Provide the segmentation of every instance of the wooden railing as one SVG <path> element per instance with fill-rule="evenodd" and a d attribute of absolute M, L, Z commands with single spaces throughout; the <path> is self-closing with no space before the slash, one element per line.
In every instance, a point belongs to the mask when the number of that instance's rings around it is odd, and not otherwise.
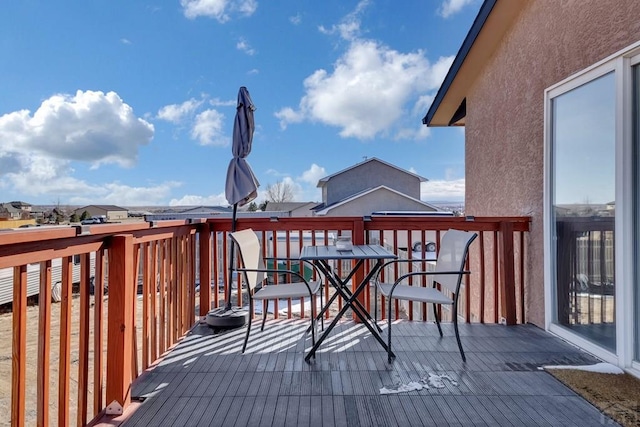
<path fill-rule="evenodd" d="M 229 218 L 43 228 L 0 232 L 0 269 L 12 268 L 14 296 L 10 315 L 13 321 L 11 349 L 0 350 L 0 360 L 11 359 L 11 424 L 16 425 L 33 424 L 83 425 L 104 412 L 117 413 L 130 404 L 132 384 L 136 377 L 171 349 L 192 326 L 212 308 L 220 306 L 233 295 L 233 305 L 243 305 L 242 292 L 232 293 L 231 280 L 242 290 L 242 279 L 229 276 Z M 477 231 L 481 237 L 472 245 L 469 266 L 472 273 L 465 284 L 463 316 L 467 322 L 508 323 L 525 322 L 525 253 L 529 218 L 434 218 L 430 217 L 244 218 L 238 220 L 237 229 L 252 228 L 261 236 L 265 256 L 296 258 L 304 244 L 324 244 L 339 235 L 349 234 L 355 244 L 380 243 L 402 257 L 415 258 L 413 243 L 433 241 L 437 246 L 442 233 L 450 228 Z M 40 265 L 40 292 L 37 306 L 29 305 L 26 290 L 28 264 Z M 61 303 L 52 303 L 52 265 L 55 261 L 63 263 L 60 284 Z M 396 305 L 393 316 L 405 316 L 411 320 L 427 320 L 426 310 Z M 272 316 L 292 316 L 290 300 L 285 315 L 276 309 Z M 372 302 L 370 292 L 365 294 L 363 304 L 371 310 Z M 74 268 L 80 268 L 80 283 L 73 283 Z M 339 265 L 338 274 L 347 274 L 351 265 Z M 394 278 L 398 271 L 385 271 L 386 279 Z M 80 256 L 79 266 L 75 267 L 73 258 Z M 360 281 L 363 273 L 358 271 L 354 281 Z M 423 268 L 419 262 L 409 268 Z"/>

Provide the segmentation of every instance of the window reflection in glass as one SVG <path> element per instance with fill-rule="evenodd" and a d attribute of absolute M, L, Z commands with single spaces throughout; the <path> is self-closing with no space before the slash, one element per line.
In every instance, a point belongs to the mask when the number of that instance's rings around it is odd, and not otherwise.
<path fill-rule="evenodd" d="M 614 237 L 615 211 L 615 82 L 614 73 L 610 73 L 552 99 L 552 161 L 553 217 L 555 228 L 556 305 L 555 322 L 570 328 L 586 338 L 604 347 L 615 350 L 615 316 Z"/>

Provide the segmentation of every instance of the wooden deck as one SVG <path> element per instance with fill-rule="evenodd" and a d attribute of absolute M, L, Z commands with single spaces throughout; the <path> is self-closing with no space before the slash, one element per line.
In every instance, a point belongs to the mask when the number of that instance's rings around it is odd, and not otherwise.
<path fill-rule="evenodd" d="M 314 363 L 305 364 L 302 351 L 311 347 L 310 336 L 302 337 L 308 322 L 297 320 L 268 320 L 262 333 L 256 320 L 245 355 L 240 352 L 245 329 L 216 334 L 206 325 L 198 326 L 158 364 L 139 378 L 132 393 L 142 403 L 134 403 L 126 415 L 125 426 L 358 426 L 477 425 L 534 425 L 579 426 L 616 424 L 545 371 L 537 369 L 542 365 L 591 364 L 598 360 L 531 325 L 510 326 L 470 324 L 460 325 L 468 363 L 462 364 L 451 325 L 444 325 L 445 338 L 439 339 L 435 325 L 419 322 L 399 321 L 394 327 L 394 348 L 397 358 L 390 366 L 384 351 L 363 326 L 350 322 L 339 323 L 320 349 Z M 444 386 L 394 394 L 381 394 L 381 388 L 397 389 L 399 385 L 423 381 L 431 375 L 440 375 Z"/>

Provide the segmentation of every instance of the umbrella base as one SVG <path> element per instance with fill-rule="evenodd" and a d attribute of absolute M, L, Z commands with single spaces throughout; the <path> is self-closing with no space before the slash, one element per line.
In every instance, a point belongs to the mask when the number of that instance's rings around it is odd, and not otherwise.
<path fill-rule="evenodd" d="M 206 318 L 206 322 L 212 329 L 233 329 L 242 327 L 248 322 L 249 316 L 249 312 L 247 308 L 239 307 L 233 307 L 228 310 L 224 307 L 219 307 L 208 311 Z"/>

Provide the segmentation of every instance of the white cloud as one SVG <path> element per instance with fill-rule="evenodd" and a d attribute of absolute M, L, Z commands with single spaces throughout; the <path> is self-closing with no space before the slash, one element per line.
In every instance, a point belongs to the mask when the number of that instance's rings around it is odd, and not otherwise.
<path fill-rule="evenodd" d="M 210 109 L 202 112 L 197 115 L 192 130 L 191 135 L 193 139 L 197 139 L 201 145 L 211 145 L 224 146 L 229 143 L 229 138 L 224 135 L 223 130 L 224 115 L 215 110 Z"/>
<path fill-rule="evenodd" d="M 472 4 L 476 0 L 445 0 L 442 4 L 438 12 L 442 17 L 446 18 L 461 11 L 465 6 Z"/>
<path fill-rule="evenodd" d="M 321 190 L 316 187 L 319 180 L 327 175 L 324 167 L 319 166 L 314 163 L 298 177 L 292 177 L 291 174 L 273 169 L 267 169 L 266 174 L 276 178 L 275 182 L 270 182 L 271 185 L 277 182 L 283 182 L 289 184 L 293 190 L 294 196 L 293 200 L 298 201 L 318 201 L 322 199 Z M 266 188 L 269 184 L 264 185 L 265 190 L 259 191 L 258 200 L 266 200 Z"/>
<path fill-rule="evenodd" d="M 154 185 L 147 187 L 134 187 L 121 184 L 117 182 L 109 183 L 100 186 L 96 193 L 83 196 L 70 197 L 70 204 L 84 204 L 99 203 L 129 206 L 136 206 L 157 205 L 165 203 L 173 188 L 181 186 L 180 182 L 170 181 L 158 185 Z"/>
<path fill-rule="evenodd" d="M 465 188 L 465 179 L 447 180 L 431 180 L 421 184 L 421 200 L 430 201 L 460 201 L 464 200 Z"/>
<path fill-rule="evenodd" d="M 439 88 L 442 64 L 451 60 L 443 58 L 432 66 L 422 52 L 402 53 L 374 41 L 366 40 L 354 40 L 341 58 L 336 62 L 332 74 L 321 68 L 304 80 L 305 94 L 301 100 L 297 111 L 287 106 L 276 113 L 276 117 L 280 119 L 281 128 L 285 129 L 288 124 L 305 120 L 316 121 L 340 128 L 341 137 L 352 137 L 365 140 L 373 138 L 379 134 L 389 134 L 395 126 L 397 136 L 402 137 L 403 121 L 411 120 L 413 131 L 409 133 L 414 136 L 420 133 L 420 117 L 407 117 L 406 104 L 415 98 L 419 93 Z"/>
<path fill-rule="evenodd" d="M 120 41 L 123 44 L 129 45 L 133 43 L 128 39 L 126 38 L 121 38 Z"/>
<path fill-rule="evenodd" d="M 300 178 L 301 181 L 308 183 L 316 187 L 319 180 L 327 175 L 325 168 L 317 165 L 314 162 L 308 170 L 304 171 Z"/>
<path fill-rule="evenodd" d="M 255 51 L 246 40 L 242 39 L 241 39 L 237 42 L 236 47 L 237 49 L 251 56 L 255 54 Z"/>
<path fill-rule="evenodd" d="M 278 111 L 274 114 L 276 118 L 280 119 L 280 125 L 281 129 L 286 129 L 287 125 L 291 123 L 299 123 L 304 120 L 303 113 L 294 111 L 291 107 L 286 107 Z"/>
<path fill-rule="evenodd" d="M 218 98 L 214 98 L 209 101 L 210 105 L 215 106 L 230 106 L 235 107 L 237 104 L 237 100 L 229 100 L 225 101 L 221 100 Z"/>
<path fill-rule="evenodd" d="M 216 195 L 205 196 L 191 195 L 186 195 L 179 199 L 171 199 L 169 203 L 170 206 L 227 206 L 228 203 L 225 197 L 224 193 Z"/>
<path fill-rule="evenodd" d="M 403 54 L 377 41 L 362 38 L 361 17 L 370 4 L 370 0 L 361 0 L 356 8 L 342 19 L 340 23 L 329 28 L 322 26 L 318 29 L 325 34 L 339 34 L 342 39 L 348 41 L 348 48 L 336 61 L 332 70 L 318 69 L 304 80 L 305 93 L 296 109 L 286 106 L 275 113 L 283 131 L 289 124 L 307 121 L 338 127 L 340 136 L 368 140 L 380 135 L 388 136 L 398 140 L 407 139 L 418 140 L 426 138 L 431 132 L 420 122 L 428 107 L 427 100 L 433 99 L 431 94 L 425 95 L 424 91 L 434 91 L 439 87 L 450 67 L 454 57 L 441 57 L 432 65 L 422 50 Z"/>
<path fill-rule="evenodd" d="M 355 10 L 346 15 L 341 21 L 340 23 L 329 28 L 322 26 L 318 28 L 321 33 L 330 35 L 333 34 L 339 34 L 342 39 L 347 40 L 353 40 L 360 36 L 361 32 L 361 23 L 360 18 L 362 14 L 369 5 L 370 4 L 370 0 L 361 0 L 356 6 Z"/>
<path fill-rule="evenodd" d="M 302 18 L 300 14 L 299 13 L 294 16 L 289 17 L 289 21 L 294 25 L 298 25 L 302 22 Z"/>
<path fill-rule="evenodd" d="M 173 104 L 162 107 L 158 112 L 157 117 L 160 119 L 168 121 L 172 123 L 176 124 L 182 121 L 184 117 L 192 114 L 202 103 L 202 101 L 199 101 L 193 98 L 180 104 Z"/>
<path fill-rule="evenodd" d="M 155 134 L 153 125 L 135 116 L 131 107 L 125 103 L 115 92 L 77 91 L 74 96 L 62 94 L 55 95 L 43 101 L 33 115 L 27 110 L 17 111 L 0 116 L 0 140 L 4 142 L 0 146 L 0 158 L 17 158 L 24 167 L 27 152 L 34 158 L 60 159 L 66 162 L 74 160 L 91 163 L 95 167 L 107 163 L 115 163 L 125 167 L 132 167 L 137 160 L 139 146 L 148 144 Z"/>
<path fill-rule="evenodd" d="M 96 184 L 92 184 L 72 176 L 75 172 L 67 160 L 48 157 L 39 154 L 29 153 L 18 158 L 20 166 L 5 174 L 0 181 L 0 186 L 10 187 L 15 193 L 27 196 L 44 198 L 48 197 L 51 201 L 62 199 L 71 204 L 85 204 L 96 203 L 126 205 L 151 205 L 163 203 L 170 194 L 171 189 L 180 185 L 176 182 L 167 182 L 146 187 L 133 187 L 115 182 Z"/>
<path fill-rule="evenodd" d="M 245 16 L 250 16 L 256 11 L 258 4 L 256 0 L 180 0 L 184 15 L 189 19 L 194 19 L 201 16 L 215 19 L 222 23 L 229 21 L 231 13 L 238 13 Z"/>

